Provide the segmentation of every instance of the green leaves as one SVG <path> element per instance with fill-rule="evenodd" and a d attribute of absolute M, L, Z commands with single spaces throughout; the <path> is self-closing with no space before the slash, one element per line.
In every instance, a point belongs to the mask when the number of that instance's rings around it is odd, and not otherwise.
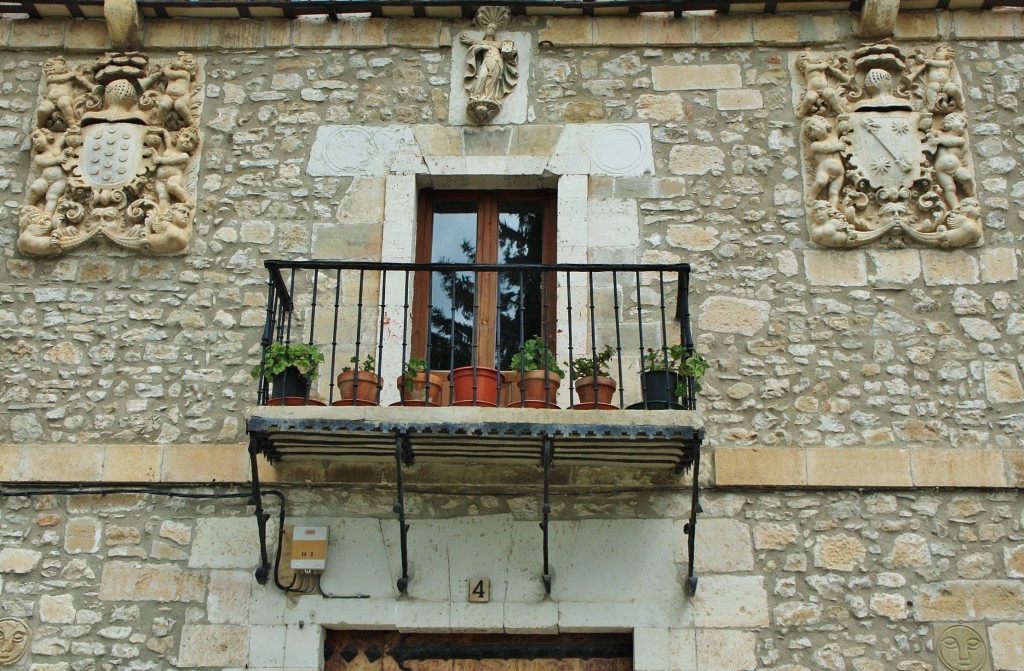
<path fill-rule="evenodd" d="M 294 367 L 310 381 L 316 380 L 319 364 L 324 362 L 324 356 L 317 346 L 299 343 L 287 344 L 272 342 L 267 348 L 264 355 L 263 372 L 268 379 L 278 376 L 290 367 Z M 258 365 L 252 369 L 251 374 L 253 378 L 258 378 L 262 367 Z"/>

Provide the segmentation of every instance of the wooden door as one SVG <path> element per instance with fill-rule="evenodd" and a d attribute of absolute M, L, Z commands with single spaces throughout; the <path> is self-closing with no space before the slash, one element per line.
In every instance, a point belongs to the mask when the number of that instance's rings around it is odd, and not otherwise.
<path fill-rule="evenodd" d="M 325 671 L 629 671 L 632 667 L 632 634 L 617 634 L 504 635 L 498 634 L 404 634 L 396 632 L 344 631 L 328 631 L 325 647 Z"/>

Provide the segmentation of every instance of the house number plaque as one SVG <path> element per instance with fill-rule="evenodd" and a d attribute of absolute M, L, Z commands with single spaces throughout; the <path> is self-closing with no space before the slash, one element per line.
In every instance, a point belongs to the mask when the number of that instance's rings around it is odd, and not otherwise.
<path fill-rule="evenodd" d="M 472 603 L 486 603 L 490 601 L 490 580 L 487 578 L 473 578 L 468 581 L 469 589 L 468 601 Z"/>

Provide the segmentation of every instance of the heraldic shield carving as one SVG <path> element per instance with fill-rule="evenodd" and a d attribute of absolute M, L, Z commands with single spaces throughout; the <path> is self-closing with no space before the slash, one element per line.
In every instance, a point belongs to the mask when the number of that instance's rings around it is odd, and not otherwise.
<path fill-rule="evenodd" d="M 44 90 L 36 110 L 35 126 L 30 134 L 32 162 L 25 199 L 19 214 L 18 250 L 29 256 L 51 256 L 75 249 L 92 241 L 104 240 L 124 248 L 155 254 L 181 252 L 191 237 L 198 167 L 199 132 L 196 125 L 202 101 L 199 62 L 190 54 L 180 51 L 176 59 L 152 67 L 147 56 L 137 52 L 107 52 L 90 66 L 70 66 L 61 55 L 48 59 L 44 65 Z"/>
<path fill-rule="evenodd" d="M 802 139 L 810 241 L 825 247 L 850 248 L 876 242 L 893 248 L 915 243 L 936 247 L 960 247 L 976 243 L 982 238 L 981 209 L 976 197 L 974 175 L 968 151 L 963 96 L 951 48 L 942 44 L 930 53 L 915 51 L 907 55 L 896 45 L 885 43 L 860 47 L 851 57 L 800 53 L 794 63 L 803 85 L 796 102 L 797 113 L 802 119 Z"/>

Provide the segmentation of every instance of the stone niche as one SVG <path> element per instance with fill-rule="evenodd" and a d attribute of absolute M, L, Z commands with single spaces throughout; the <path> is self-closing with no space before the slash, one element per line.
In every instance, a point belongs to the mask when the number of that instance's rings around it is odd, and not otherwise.
<path fill-rule="evenodd" d="M 156 63 L 140 52 L 108 52 L 91 63 L 69 64 L 62 55 L 47 59 L 31 137 L 31 163 L 25 199 L 19 214 L 18 249 L 27 256 L 54 256 L 98 241 L 149 254 L 166 254 L 184 251 L 192 234 L 199 161 L 202 72 L 201 62 L 185 51 Z"/>
<path fill-rule="evenodd" d="M 982 241 L 981 211 L 969 149 L 963 91 L 952 48 L 946 45 L 911 51 L 889 43 L 865 45 L 849 54 L 803 52 L 792 57 L 795 108 L 802 121 L 801 138 L 809 239 L 819 246 L 846 249 L 874 243 L 896 249 L 913 244 L 934 247 L 964 247 Z"/>

